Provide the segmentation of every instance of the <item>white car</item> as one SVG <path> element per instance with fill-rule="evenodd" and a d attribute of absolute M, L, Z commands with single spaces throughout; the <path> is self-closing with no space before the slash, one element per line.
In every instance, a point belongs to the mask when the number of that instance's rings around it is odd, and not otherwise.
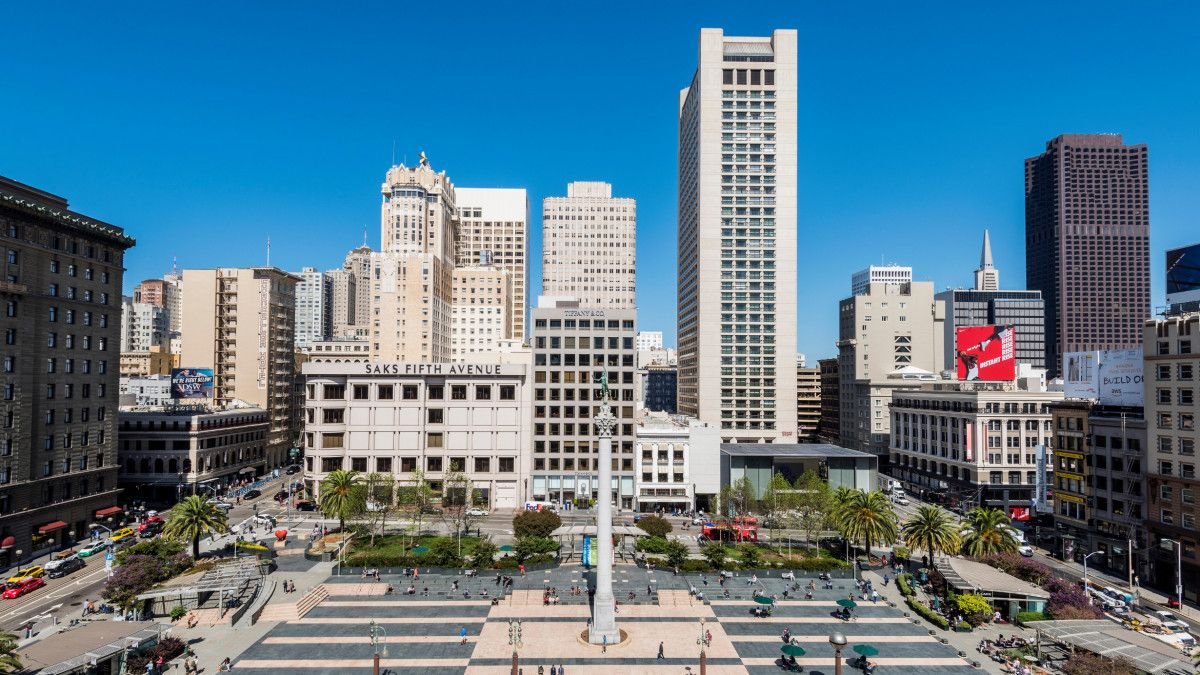
<path fill-rule="evenodd" d="M 489 511 L 486 509 L 475 507 L 467 510 L 467 515 L 474 516 L 485 517 L 489 515 Z"/>
<path fill-rule="evenodd" d="M 905 496 L 901 495 L 894 500 L 896 504 L 906 506 L 910 504 L 909 500 Z"/>
<path fill-rule="evenodd" d="M 1018 552 L 1025 557 L 1033 557 L 1034 553 L 1034 549 L 1028 545 L 1023 545 L 1018 548 Z"/>
<path fill-rule="evenodd" d="M 208 503 L 220 509 L 228 510 L 232 510 L 234 507 L 234 505 L 228 502 L 223 501 L 216 499 L 209 499 Z"/>

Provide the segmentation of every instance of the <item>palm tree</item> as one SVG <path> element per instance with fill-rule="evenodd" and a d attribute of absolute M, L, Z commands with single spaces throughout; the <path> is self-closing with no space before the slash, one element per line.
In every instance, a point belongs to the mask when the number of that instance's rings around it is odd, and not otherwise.
<path fill-rule="evenodd" d="M 336 470 L 329 474 L 321 484 L 320 499 L 319 505 L 322 512 L 326 517 L 335 517 L 339 520 L 340 530 L 345 532 L 345 520 L 365 511 L 365 493 L 360 474 L 354 471 Z"/>
<path fill-rule="evenodd" d="M 862 540 L 869 560 L 872 543 L 881 543 L 890 544 L 895 541 L 898 533 L 897 518 L 887 497 L 880 491 L 871 491 L 857 490 L 844 495 L 844 500 L 839 503 L 835 511 L 835 521 L 839 529 L 846 538 L 853 541 Z"/>
<path fill-rule="evenodd" d="M 962 549 L 965 554 L 972 557 L 978 557 L 996 553 L 1015 552 L 1018 548 L 1018 542 L 1011 533 L 1010 518 L 1003 510 L 984 507 L 976 507 L 967 513 L 963 523 L 965 527 L 962 531 Z"/>
<path fill-rule="evenodd" d="M 18 639 L 16 635 L 8 633 L 0 633 L 0 673 L 14 673 L 21 672 L 23 669 L 20 659 L 16 652 L 17 650 Z"/>
<path fill-rule="evenodd" d="M 163 532 L 164 538 L 183 541 L 191 540 L 193 559 L 199 559 L 199 542 L 202 537 L 209 534 L 224 533 L 227 528 L 227 513 L 198 494 L 186 497 L 171 509 Z"/>
<path fill-rule="evenodd" d="M 934 505 L 925 505 L 918 508 L 915 513 L 901 528 L 905 540 L 913 548 L 923 550 L 929 553 L 931 562 L 939 552 L 948 555 L 958 552 L 961 541 L 955 520 L 949 513 Z"/>

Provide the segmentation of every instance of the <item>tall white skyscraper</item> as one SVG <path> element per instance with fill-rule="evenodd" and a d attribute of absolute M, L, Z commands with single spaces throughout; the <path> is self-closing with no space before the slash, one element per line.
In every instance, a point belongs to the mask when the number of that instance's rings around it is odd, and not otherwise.
<path fill-rule="evenodd" d="M 528 268 L 527 252 L 528 230 L 528 192 L 522 188 L 480 188 L 460 187 L 455 189 L 459 218 L 459 234 L 456 253 L 456 267 L 490 266 L 508 273 L 509 287 L 506 293 L 510 307 L 507 316 L 510 325 L 506 332 L 509 337 L 522 340 L 525 335 L 525 309 L 528 304 L 527 292 Z"/>
<path fill-rule="evenodd" d="M 332 328 L 333 282 L 332 277 L 312 267 L 304 267 L 298 276 L 303 280 L 296 285 L 295 300 L 295 344 L 297 349 L 305 349 L 314 342 L 330 339 Z"/>
<path fill-rule="evenodd" d="M 577 300 L 582 308 L 631 309 L 636 308 L 636 201 L 631 198 L 612 198 L 612 185 L 607 183 L 575 181 L 569 184 L 567 197 L 546 197 L 543 203 L 543 284 L 542 295 L 548 298 Z"/>
<path fill-rule="evenodd" d="M 796 438 L 796 331 L 797 31 L 776 29 L 770 37 L 726 37 L 720 29 L 701 29 L 698 68 L 679 98 L 678 310 L 679 369 L 678 402 L 680 411 L 720 427 L 722 440 L 742 442 L 794 442 Z"/>

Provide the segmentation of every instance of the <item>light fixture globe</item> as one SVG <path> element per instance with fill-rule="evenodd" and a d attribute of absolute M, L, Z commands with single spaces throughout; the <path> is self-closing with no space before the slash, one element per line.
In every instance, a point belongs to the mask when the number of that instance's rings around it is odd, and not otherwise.
<path fill-rule="evenodd" d="M 829 643 L 836 648 L 839 649 L 847 644 L 847 639 L 841 632 L 835 632 L 829 636 Z"/>

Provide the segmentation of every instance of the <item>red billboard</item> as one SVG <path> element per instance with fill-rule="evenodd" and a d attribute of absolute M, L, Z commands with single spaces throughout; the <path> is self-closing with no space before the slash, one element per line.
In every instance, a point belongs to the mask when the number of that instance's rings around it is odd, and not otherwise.
<path fill-rule="evenodd" d="M 976 326 L 960 327 L 956 329 L 956 352 L 957 376 L 959 380 L 1012 381 L 1016 376 L 1015 347 L 1015 329 L 1011 326 Z"/>

